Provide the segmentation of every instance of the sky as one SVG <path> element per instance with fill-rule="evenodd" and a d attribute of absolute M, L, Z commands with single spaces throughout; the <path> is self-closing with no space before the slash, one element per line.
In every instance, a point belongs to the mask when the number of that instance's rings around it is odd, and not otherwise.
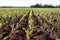
<path fill-rule="evenodd" d="M 29 7 L 30 6 L 38 3 L 39 4 L 44 4 L 42 5 L 47 4 L 51 5 L 49 4 L 54 5 L 59 5 L 60 4 L 60 0 L 0 0 L 0 6 L 28 6 Z"/>

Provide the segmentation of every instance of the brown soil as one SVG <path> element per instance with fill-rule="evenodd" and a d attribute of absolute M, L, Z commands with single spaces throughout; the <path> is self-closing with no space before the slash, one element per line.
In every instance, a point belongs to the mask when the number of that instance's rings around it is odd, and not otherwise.
<path fill-rule="evenodd" d="M 57 35 L 60 39 L 60 30 L 57 28 L 55 27 L 52 31 L 52 27 L 55 25 L 52 25 L 49 21 L 42 17 L 40 17 L 40 20 L 42 20 L 42 23 L 39 22 L 38 20 L 39 20 L 35 14 L 34 15 L 34 11 L 32 11 L 32 17 L 34 21 L 33 22 L 33 23 L 35 27 L 35 28 L 32 29 L 33 32 L 31 33 L 30 38 L 29 40 L 55 40 L 55 39 Z M 29 19 L 28 21 L 30 10 L 21 22 L 20 21 L 20 20 L 22 16 L 21 17 L 16 15 L 15 15 L 16 17 L 17 18 L 12 21 L 11 22 L 12 18 L 13 17 L 8 18 L 8 20 L 9 18 L 8 23 L 4 24 L 2 27 L 1 29 L 0 27 L 0 34 L 4 33 L 2 37 L 1 39 L 0 37 L 0 40 L 1 40 L 7 36 L 11 34 L 12 30 L 11 25 L 14 24 L 14 27 L 15 29 L 13 33 L 7 40 L 27 40 L 26 34 L 24 30 L 21 28 L 23 27 L 27 29 L 30 27 L 28 27 L 28 23 Z M 43 26 L 44 24 L 44 23 L 48 25 L 48 27 Z M 18 28 L 16 28 L 16 24 L 19 23 L 18 26 Z M 42 29 L 40 28 L 42 25 L 43 28 Z M 55 23 L 57 20 L 54 20 Z M 43 31 L 43 29 L 44 29 L 44 30 Z"/>

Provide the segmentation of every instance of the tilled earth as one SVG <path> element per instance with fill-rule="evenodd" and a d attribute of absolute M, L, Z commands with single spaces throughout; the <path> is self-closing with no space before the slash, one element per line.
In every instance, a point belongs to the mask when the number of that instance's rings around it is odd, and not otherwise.
<path fill-rule="evenodd" d="M 22 29 L 22 27 L 26 28 L 26 29 L 30 28 L 28 26 L 29 24 L 28 23 L 29 19 L 28 21 L 29 15 L 30 12 L 27 13 L 27 14 L 21 22 L 18 21 L 22 18 L 18 17 L 13 21 L 13 23 L 11 21 L 12 18 L 10 17 L 9 19 L 11 20 L 7 22 L 9 23 L 4 24 L 2 27 L 1 29 L 0 27 L 0 34 L 4 35 L 0 38 L 0 40 L 27 40 L 27 39 L 26 35 L 25 30 Z M 56 40 L 57 35 L 59 39 L 60 37 L 60 29 L 59 29 L 55 27 L 52 31 L 52 27 L 55 25 L 53 25 L 46 20 L 46 19 L 42 17 L 39 19 L 43 22 L 41 23 L 40 23 L 38 18 L 34 13 L 32 10 L 32 17 L 34 21 L 33 22 L 33 23 L 35 27 L 36 28 L 31 29 L 32 31 L 32 32 L 29 37 L 31 38 L 28 40 Z M 14 23 L 14 28 L 12 30 L 11 24 L 13 24 Z M 16 24 L 19 22 L 18 28 L 16 28 Z M 45 27 L 44 22 L 47 26 L 48 24 L 48 27 Z M 57 22 L 57 20 L 54 20 L 54 22 Z"/>

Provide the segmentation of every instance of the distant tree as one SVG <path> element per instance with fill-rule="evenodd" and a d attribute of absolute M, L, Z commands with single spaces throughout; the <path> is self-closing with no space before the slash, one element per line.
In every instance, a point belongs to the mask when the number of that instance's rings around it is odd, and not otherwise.
<path fill-rule="evenodd" d="M 56 6 L 50 5 L 45 4 L 43 7 L 46 8 L 54 8 Z"/>
<path fill-rule="evenodd" d="M 60 8 L 60 4 L 58 7 Z"/>
<path fill-rule="evenodd" d="M 47 8 L 49 6 L 46 4 L 42 7 Z"/>
<path fill-rule="evenodd" d="M 52 5 L 48 5 L 46 4 L 42 6 L 42 4 L 37 4 L 35 5 L 31 5 L 31 8 L 60 8 L 60 5 L 56 6 Z"/>
<path fill-rule="evenodd" d="M 37 8 L 41 6 L 38 4 L 34 5 L 31 5 L 31 7 L 37 7 Z"/>

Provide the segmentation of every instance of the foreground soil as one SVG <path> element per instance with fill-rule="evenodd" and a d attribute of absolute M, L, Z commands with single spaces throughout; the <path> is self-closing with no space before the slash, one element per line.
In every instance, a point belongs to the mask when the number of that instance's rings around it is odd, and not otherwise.
<path fill-rule="evenodd" d="M 44 19 L 46 18 L 40 17 L 40 19 L 38 19 L 38 18 L 34 13 L 32 10 L 32 16 L 33 20 L 34 20 L 32 24 L 34 25 L 34 28 L 30 29 L 31 31 L 32 29 L 32 32 L 29 36 L 29 40 L 56 40 L 57 36 L 58 36 L 59 39 L 60 37 L 60 29 L 56 27 L 52 27 L 54 26 L 56 25 L 54 25 L 49 22 L 47 21 L 49 20 Z M 26 34 L 25 30 L 22 29 L 23 26 L 25 29 L 29 29 L 28 25 L 30 25 L 28 23 L 29 19 L 28 21 L 29 17 L 30 11 L 29 11 L 21 22 L 18 20 L 22 20 L 21 19 L 19 15 L 15 20 L 11 21 L 12 18 L 10 17 L 9 16 L 8 20 L 9 18 L 8 23 L 4 24 L 0 29 L 0 34 L 4 34 L 3 35 L 0 39 L 1 40 L 27 40 Z M 57 19 L 55 19 L 52 21 L 56 23 L 57 21 Z M 12 29 L 11 25 L 14 24 L 14 27 Z M 18 27 L 16 29 L 16 25 L 18 22 Z M 46 27 L 47 24 L 48 27 Z M 16 15 L 15 14 L 15 16 L 16 16 Z M 22 16 L 21 15 L 21 17 L 22 17 Z M 39 22 L 40 21 L 42 22 Z M 45 26 L 45 24 L 46 24 L 46 25 Z"/>

